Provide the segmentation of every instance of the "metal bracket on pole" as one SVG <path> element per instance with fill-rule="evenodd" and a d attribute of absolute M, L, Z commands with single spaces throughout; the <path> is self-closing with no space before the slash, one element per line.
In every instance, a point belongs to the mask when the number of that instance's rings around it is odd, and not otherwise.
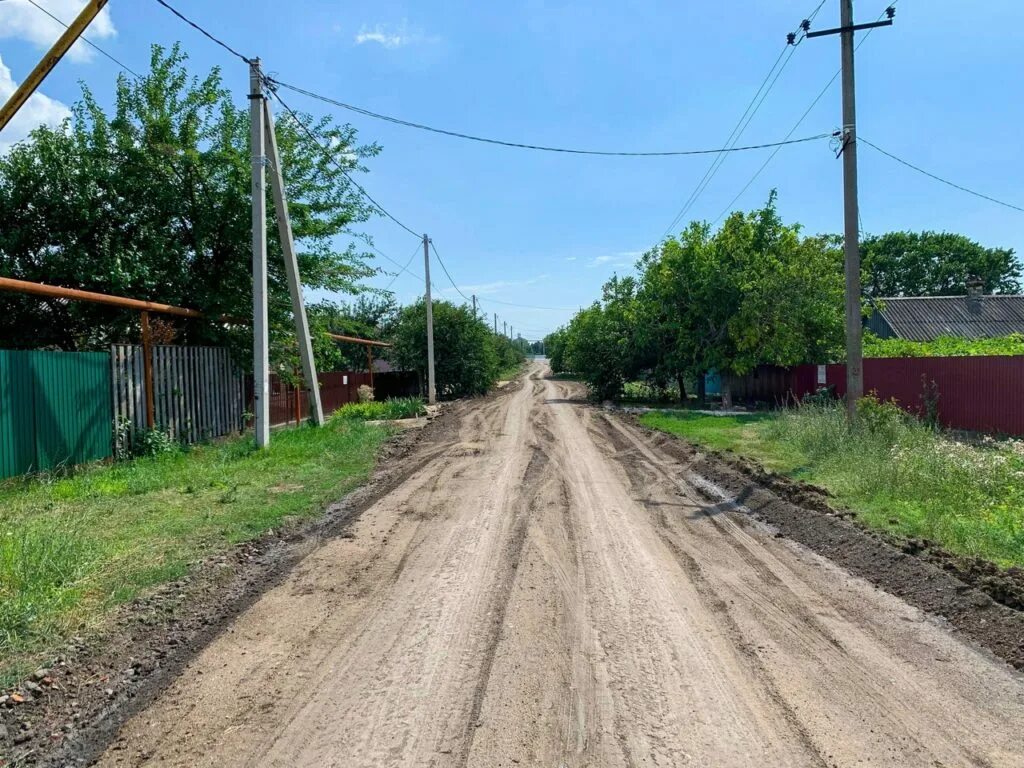
<path fill-rule="evenodd" d="M 262 91 L 263 83 L 259 58 L 250 62 L 250 97 L 252 188 L 252 243 L 253 319 L 254 431 L 257 448 L 265 448 L 270 441 L 269 386 L 269 350 L 267 272 L 265 173 L 265 127 L 262 102 L 265 98 Z"/>
<path fill-rule="evenodd" d="M 263 107 L 274 204 L 292 304 L 294 322 L 312 421 L 318 426 L 324 425 L 324 418 L 318 379 L 295 250 L 286 194 L 283 183 L 283 177 L 273 118 L 268 100 L 263 99 Z"/>

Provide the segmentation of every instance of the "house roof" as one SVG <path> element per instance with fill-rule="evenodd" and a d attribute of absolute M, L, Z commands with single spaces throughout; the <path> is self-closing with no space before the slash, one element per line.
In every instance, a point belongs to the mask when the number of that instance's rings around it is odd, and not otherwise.
<path fill-rule="evenodd" d="M 882 298 L 875 300 L 875 308 L 889 325 L 897 337 L 918 341 L 928 341 L 944 335 L 966 338 L 987 338 L 1004 336 L 1014 333 L 1024 333 L 1024 295 L 983 295 L 973 300 L 980 302 L 976 311 L 971 309 L 968 296 L 922 297 L 902 297 Z"/>

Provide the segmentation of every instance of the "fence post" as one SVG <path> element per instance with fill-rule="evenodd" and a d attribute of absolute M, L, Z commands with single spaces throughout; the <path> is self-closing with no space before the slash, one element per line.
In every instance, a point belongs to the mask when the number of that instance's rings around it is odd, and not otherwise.
<path fill-rule="evenodd" d="M 146 394 L 146 417 L 147 429 L 152 430 L 155 425 L 155 409 L 153 377 L 152 343 L 148 311 L 142 311 L 141 315 L 145 388 Z"/>

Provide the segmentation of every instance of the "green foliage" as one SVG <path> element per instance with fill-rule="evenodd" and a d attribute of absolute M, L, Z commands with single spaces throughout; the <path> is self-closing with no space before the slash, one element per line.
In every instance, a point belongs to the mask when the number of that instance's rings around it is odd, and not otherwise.
<path fill-rule="evenodd" d="M 474 316 L 471 309 L 444 301 L 432 301 L 437 395 L 443 399 L 483 394 L 497 381 L 501 373 L 517 366 L 524 360 L 523 353 L 506 337 L 493 334 L 485 322 Z M 390 359 L 403 369 L 417 372 L 425 386 L 427 379 L 426 304 L 421 300 L 400 310 L 391 333 L 392 348 L 388 353 Z"/>
<path fill-rule="evenodd" d="M 1012 249 L 986 247 L 959 234 L 928 232 L 893 232 L 882 235 L 868 237 L 861 241 L 862 265 L 865 275 L 864 289 L 866 294 L 876 297 L 895 296 L 939 296 L 962 295 L 966 294 L 968 278 L 981 278 L 985 291 L 991 293 L 1016 294 L 1021 292 L 1021 266 Z"/>
<path fill-rule="evenodd" d="M 330 419 L 334 420 L 354 419 L 361 420 L 392 420 L 413 418 L 425 415 L 426 411 L 422 398 L 412 397 L 391 399 L 383 401 L 372 401 L 346 404 L 334 412 Z"/>
<path fill-rule="evenodd" d="M 332 340 L 326 333 L 332 333 L 379 341 L 388 337 L 397 319 L 398 305 L 392 295 L 367 293 L 348 303 L 324 301 L 307 306 L 307 312 L 318 369 L 322 371 L 335 371 L 344 370 L 361 371 L 368 370 L 368 358 L 365 346 Z M 374 349 L 374 357 L 379 356 L 379 351 Z"/>
<path fill-rule="evenodd" d="M 144 429 L 136 437 L 132 449 L 132 455 L 136 457 L 148 457 L 171 453 L 181 450 L 181 445 L 175 441 L 170 433 L 157 429 Z"/>
<path fill-rule="evenodd" d="M 544 347 L 549 364 L 553 373 L 557 374 L 567 372 L 565 356 L 566 345 L 568 337 L 567 329 L 561 328 L 545 337 L 544 342 Z"/>
<path fill-rule="evenodd" d="M 0 230 L 0 271 L 1 275 L 196 308 L 212 315 L 247 316 L 251 314 L 250 156 L 248 104 L 236 108 L 217 68 L 201 79 L 188 75 L 186 55 L 176 46 L 169 50 L 153 46 L 150 72 L 138 80 L 122 75 L 117 81 L 114 110 L 109 116 L 86 86 L 69 122 L 56 130 L 42 126 L 0 158 L 0 204 L 5 224 Z M 337 149 L 329 159 L 288 116 L 279 118 L 276 126 L 302 279 L 307 288 L 351 292 L 360 290 L 359 281 L 374 273 L 354 246 L 340 247 L 336 244 L 373 211 L 334 163 L 339 160 L 349 172 L 361 170 L 360 161 L 379 152 L 375 145 L 358 146 L 353 127 L 304 117 L 319 141 Z M 138 314 L 100 305 L 8 295 L 0 319 L 0 334 L 10 346 L 79 350 L 139 339 Z M 270 236 L 268 257 L 272 357 L 290 369 L 295 350 L 289 297 L 279 242 Z M 240 361 L 251 359 L 251 332 L 243 327 L 229 328 L 210 320 L 168 319 L 178 343 L 231 345 Z M 272 202 L 268 202 L 268 232 L 277 231 Z"/>
<path fill-rule="evenodd" d="M 0 677 L 18 661 L 38 661 L 34 654 L 58 647 L 69 634 L 91 629 L 112 606 L 129 600 L 152 586 L 181 577 L 193 563 L 293 520 L 314 515 L 369 475 L 375 453 L 389 431 L 353 420 L 338 420 L 321 429 L 279 429 L 268 450 L 256 451 L 251 436 L 136 460 L 86 468 L 69 478 L 20 480 L 0 485 L 0 506 L 4 511 L 0 526 Z"/>
<path fill-rule="evenodd" d="M 758 460 L 773 469 L 829 489 L 839 503 L 855 511 L 864 524 L 903 536 L 933 540 L 959 555 L 982 557 L 1003 566 L 1024 566 L 1024 441 L 998 442 L 987 438 L 980 444 L 961 443 L 915 419 L 893 405 L 870 398 L 859 403 L 860 422 L 851 430 L 842 403 L 818 404 L 756 417 L 702 417 L 685 413 L 644 415 L 644 424 L 717 448 L 728 448 Z"/>
<path fill-rule="evenodd" d="M 864 356 L 873 358 L 928 357 L 985 356 L 1024 355 L 1024 334 L 1012 334 L 1004 337 L 972 339 L 950 336 L 943 336 L 929 342 L 919 342 L 896 338 L 883 340 L 870 333 L 864 333 Z"/>
<path fill-rule="evenodd" d="M 842 345 L 843 284 L 840 251 L 834 237 L 802 237 L 799 225 L 787 225 L 780 221 L 773 192 L 764 208 L 750 213 L 733 213 L 716 233 L 706 223 L 694 222 L 677 238 L 671 238 L 643 256 L 638 265 L 639 277 L 613 278 L 605 285 L 602 300 L 577 314 L 565 329 L 547 338 L 554 371 L 573 370 L 588 382 L 597 398 L 617 397 L 625 381 L 642 379 L 663 390 L 674 384 L 681 400 L 686 398 L 685 380 L 699 381 L 706 371 L 716 370 L 726 374 L 744 374 L 760 364 L 791 365 L 815 359 L 835 359 Z"/>

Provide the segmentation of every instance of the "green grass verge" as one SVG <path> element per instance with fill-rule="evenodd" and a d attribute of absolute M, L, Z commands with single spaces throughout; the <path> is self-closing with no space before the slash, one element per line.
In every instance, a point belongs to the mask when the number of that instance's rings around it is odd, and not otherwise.
<path fill-rule="evenodd" d="M 857 429 L 849 429 L 842 408 L 830 405 L 811 406 L 780 413 L 717 417 L 681 412 L 644 414 L 641 423 L 718 450 L 728 449 L 755 460 L 774 471 L 827 488 L 841 504 L 855 511 L 864 524 L 906 537 L 929 539 L 960 555 L 983 558 L 1004 567 L 1024 565 L 1024 442 L 986 440 L 977 446 L 957 442 L 908 417 L 894 407 L 869 401 Z"/>
<path fill-rule="evenodd" d="M 274 431 L 269 449 L 257 452 L 252 438 L 241 438 L 113 465 L 90 467 L 71 477 L 53 480 L 39 478 L 8 482 L 0 487 L 0 679 L 10 680 L 67 636 L 94 628 L 108 610 L 159 584 L 179 578 L 201 559 L 295 520 L 318 514 L 326 505 L 368 478 L 377 449 L 391 431 L 352 420 L 335 420 L 323 429 L 303 428 Z"/>

